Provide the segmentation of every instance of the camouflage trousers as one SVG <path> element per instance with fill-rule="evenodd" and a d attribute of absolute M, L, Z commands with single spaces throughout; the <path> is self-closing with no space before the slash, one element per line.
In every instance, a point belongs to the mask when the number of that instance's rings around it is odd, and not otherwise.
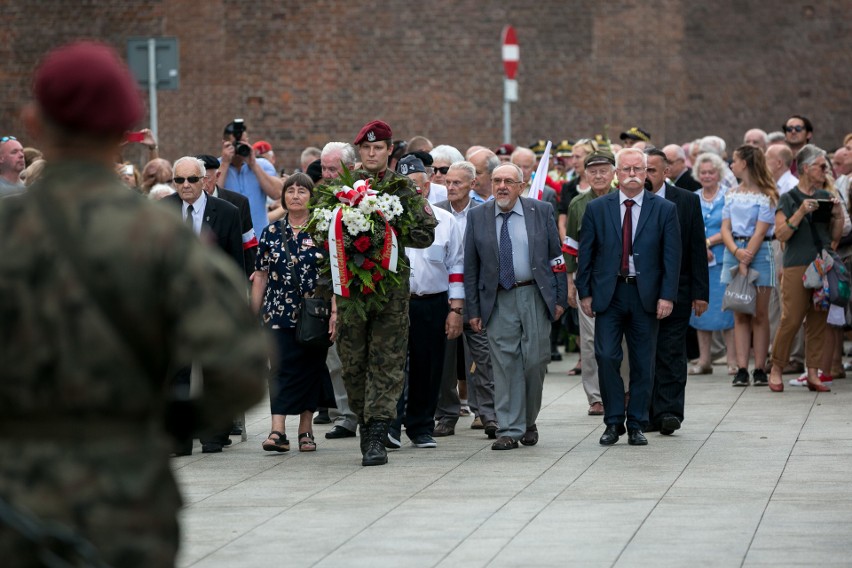
<path fill-rule="evenodd" d="M 396 417 L 396 406 L 404 387 L 404 368 L 407 354 L 409 327 L 409 286 L 406 278 L 403 286 L 390 292 L 387 301 L 381 310 L 368 314 L 366 321 L 358 321 L 343 325 L 338 329 L 337 348 L 342 366 L 342 375 L 352 411 L 357 416 L 360 423 L 365 424 L 373 419 L 392 420 Z"/>

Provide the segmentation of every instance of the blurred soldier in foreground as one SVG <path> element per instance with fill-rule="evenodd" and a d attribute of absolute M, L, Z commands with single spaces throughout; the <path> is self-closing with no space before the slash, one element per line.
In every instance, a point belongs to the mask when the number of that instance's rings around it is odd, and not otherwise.
<path fill-rule="evenodd" d="M 179 542 L 176 514 L 182 502 L 169 467 L 170 434 L 210 429 L 261 399 L 267 350 L 264 338 L 240 298 L 245 280 L 227 257 L 202 245 L 175 215 L 126 190 L 114 173 L 112 161 L 125 132 L 142 116 L 142 105 L 130 73 L 110 47 L 84 41 L 50 53 L 34 74 L 34 104 L 25 109 L 24 122 L 49 161 L 44 173 L 26 194 L 0 200 L 0 404 L 0 558 L 5 566 L 48 565 L 50 553 L 76 566 L 81 556 L 88 557 L 88 565 L 173 567 Z M 204 369 L 203 395 L 192 401 L 168 401 L 164 381 L 170 370 L 196 360 Z M 65 538 L 44 538 L 47 533 L 64 532 Z"/>

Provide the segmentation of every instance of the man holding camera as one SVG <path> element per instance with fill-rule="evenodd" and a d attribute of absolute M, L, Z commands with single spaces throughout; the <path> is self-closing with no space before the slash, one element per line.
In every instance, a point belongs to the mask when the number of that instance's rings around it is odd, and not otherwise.
<path fill-rule="evenodd" d="M 278 201 L 281 197 L 283 182 L 277 175 L 274 167 L 267 159 L 255 157 L 255 152 L 250 145 L 244 121 L 238 118 L 227 125 L 224 130 L 222 155 L 220 160 L 219 179 L 224 180 L 223 187 L 241 194 L 249 200 L 253 226 L 256 234 L 260 234 L 269 223 L 266 211 L 266 196 Z"/>

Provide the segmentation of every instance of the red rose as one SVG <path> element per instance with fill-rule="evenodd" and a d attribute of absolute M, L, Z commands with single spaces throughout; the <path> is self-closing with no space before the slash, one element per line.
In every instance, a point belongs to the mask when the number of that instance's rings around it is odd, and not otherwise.
<path fill-rule="evenodd" d="M 362 292 L 364 295 L 368 295 L 373 293 L 374 291 L 373 289 L 367 286 L 363 286 L 362 288 Z"/>
<path fill-rule="evenodd" d="M 354 241 L 353 245 L 359 252 L 363 253 L 368 250 L 371 244 L 370 238 L 366 236 L 361 236 Z"/>
<path fill-rule="evenodd" d="M 374 282 L 378 282 L 382 280 L 383 279 L 383 275 L 379 272 L 374 272 L 372 275 L 372 279 Z"/>
<path fill-rule="evenodd" d="M 361 268 L 365 270 L 369 270 L 375 267 L 376 266 L 374 262 L 367 258 L 365 258 L 361 266 Z"/>
<path fill-rule="evenodd" d="M 324 241 L 323 243 L 324 249 L 328 251 L 329 249 L 329 245 L 328 241 Z"/>

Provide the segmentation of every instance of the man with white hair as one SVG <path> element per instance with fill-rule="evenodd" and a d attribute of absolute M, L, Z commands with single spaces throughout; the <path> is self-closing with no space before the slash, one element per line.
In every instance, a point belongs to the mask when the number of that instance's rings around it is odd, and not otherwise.
<path fill-rule="evenodd" d="M 745 133 L 743 140 L 743 144 L 759 148 L 765 152 L 768 146 L 768 135 L 764 130 L 757 128 L 752 128 Z"/>
<path fill-rule="evenodd" d="M 233 259 L 241 272 L 245 271 L 240 213 L 237 207 L 226 201 L 207 194 L 203 189 L 204 179 L 207 174 L 203 161 L 192 156 L 186 156 L 177 160 L 173 166 L 173 182 L 177 193 L 161 198 L 162 203 L 177 210 L 185 224 L 204 242 L 215 243 L 227 255 Z M 222 432 L 208 434 L 201 438 L 202 453 L 217 453 L 230 443 L 229 434 L 231 430 L 230 426 Z M 190 381 L 190 367 L 176 370 L 174 381 L 176 389 L 188 392 Z M 175 454 L 180 455 L 189 455 L 192 451 L 192 439 L 178 440 Z"/>
<path fill-rule="evenodd" d="M 671 144 L 664 147 L 662 150 L 669 164 L 670 178 L 673 185 L 692 191 L 700 190 L 702 186 L 692 175 L 691 171 L 686 164 L 686 155 L 682 147 L 676 144 Z"/>
<path fill-rule="evenodd" d="M 357 159 L 355 150 L 349 143 L 332 141 L 326 144 L 323 148 L 320 157 L 323 182 L 328 182 L 339 177 L 343 170 L 344 165 L 352 172 Z"/>

